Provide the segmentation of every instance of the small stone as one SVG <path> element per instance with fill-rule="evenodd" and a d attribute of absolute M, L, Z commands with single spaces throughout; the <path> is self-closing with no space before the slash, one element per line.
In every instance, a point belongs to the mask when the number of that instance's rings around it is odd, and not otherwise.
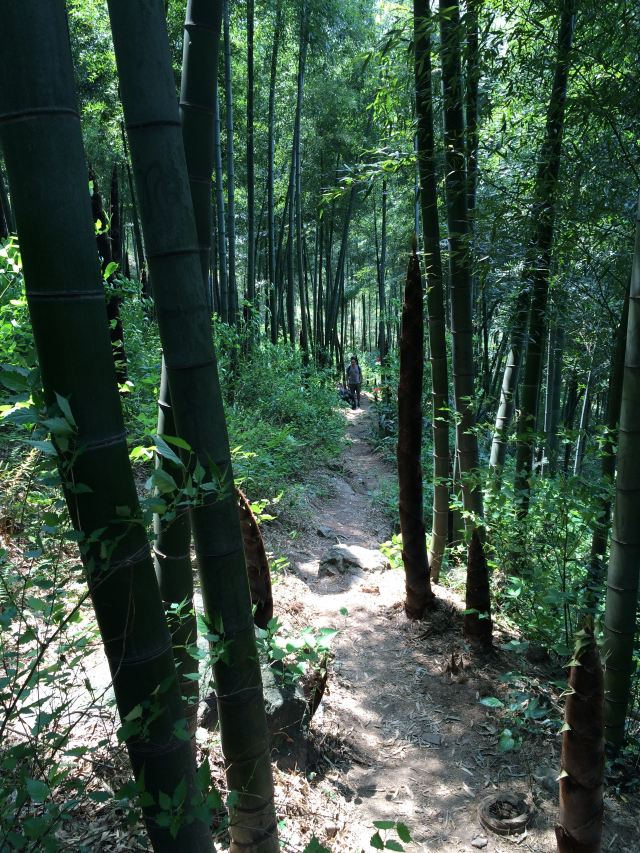
<path fill-rule="evenodd" d="M 336 571 L 340 574 L 359 574 L 366 572 L 384 571 L 389 568 L 389 561 L 376 549 L 368 549 L 361 546 L 341 544 L 332 546 L 320 563 L 318 576 L 335 575 Z"/>
<path fill-rule="evenodd" d="M 483 836 L 477 836 L 472 839 L 471 844 L 474 848 L 482 849 L 488 845 L 488 839 Z"/>
<path fill-rule="evenodd" d="M 323 538 L 335 538 L 335 534 L 331 527 L 320 525 L 316 531 L 317 535 Z"/>
<path fill-rule="evenodd" d="M 539 785 L 551 793 L 557 794 L 558 788 L 558 777 L 559 771 L 545 765 L 538 766 L 540 767 L 535 768 L 532 774 L 533 777 Z"/>
<path fill-rule="evenodd" d="M 441 745 L 442 741 L 442 737 L 440 734 L 427 732 L 420 736 L 423 741 L 431 745 L 437 746 Z"/>

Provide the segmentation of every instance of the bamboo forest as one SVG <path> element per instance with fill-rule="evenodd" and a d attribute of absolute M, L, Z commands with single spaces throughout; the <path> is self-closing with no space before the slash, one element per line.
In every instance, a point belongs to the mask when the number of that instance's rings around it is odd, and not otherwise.
<path fill-rule="evenodd" d="M 0 851 L 95 853 L 369 853 L 374 849 L 412 853 L 588 853 L 640 851 L 640 102 L 640 5 L 631 0 L 0 0 Z"/>

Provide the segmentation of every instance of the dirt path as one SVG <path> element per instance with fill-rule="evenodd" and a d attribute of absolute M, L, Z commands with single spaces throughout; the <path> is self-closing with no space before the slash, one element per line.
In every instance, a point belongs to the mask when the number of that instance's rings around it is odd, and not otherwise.
<path fill-rule="evenodd" d="M 412 851 L 512 851 L 515 842 L 482 829 L 477 817 L 477 803 L 489 794 L 509 792 L 526 795 L 536 815 L 525 837 L 519 839 L 519 848 L 540 853 L 556 850 L 553 829 L 556 809 L 559 738 L 552 734 L 527 735 L 519 752 L 499 752 L 497 738 L 505 723 L 478 701 L 483 696 L 506 696 L 498 675 L 525 665 L 515 654 L 499 651 L 489 660 L 473 660 L 461 642 L 460 602 L 442 586 L 435 589 L 442 605 L 435 617 L 424 623 L 409 623 L 403 612 L 403 573 L 378 567 L 357 571 L 321 570 L 321 562 L 336 542 L 375 550 L 392 533 L 373 495 L 395 473 L 366 443 L 372 428 L 366 398 L 360 411 L 346 411 L 348 443 L 341 459 L 331 468 L 318 472 L 316 484 L 322 496 L 311 503 L 307 529 L 271 544 L 290 559 L 291 571 L 275 588 L 276 612 L 285 624 L 339 627 L 328 691 L 312 723 L 312 737 L 319 757 L 303 773 L 278 776 L 278 796 L 285 819 L 282 835 L 288 850 L 301 851 L 313 833 L 335 853 L 368 850 L 374 820 L 404 821 L 413 834 Z M 640 847 L 636 822 L 613 800 L 607 802 L 604 850 L 633 851 Z M 526 664 L 527 676 L 549 679 L 554 673 Z"/>

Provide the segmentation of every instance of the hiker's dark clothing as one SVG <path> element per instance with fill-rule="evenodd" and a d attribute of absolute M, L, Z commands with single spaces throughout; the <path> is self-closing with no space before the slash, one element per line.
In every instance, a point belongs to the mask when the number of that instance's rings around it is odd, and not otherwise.
<path fill-rule="evenodd" d="M 358 364 L 351 364 L 347 367 L 346 376 L 349 388 L 354 396 L 355 401 L 351 408 L 360 407 L 360 392 L 362 380 L 362 375 L 360 367 Z"/>

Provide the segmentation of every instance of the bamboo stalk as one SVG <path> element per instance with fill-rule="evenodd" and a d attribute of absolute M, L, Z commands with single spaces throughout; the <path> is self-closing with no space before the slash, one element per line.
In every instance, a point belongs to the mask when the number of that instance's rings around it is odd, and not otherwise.
<path fill-rule="evenodd" d="M 211 841 L 207 823 L 191 814 L 191 822 L 183 821 L 175 836 L 158 822 L 160 791 L 172 796 L 183 784 L 185 816 L 198 801 L 191 743 L 178 736 L 185 721 L 170 641 L 130 465 L 112 354 L 90 204 L 87 174 L 77 107 L 64 1 L 25 0 L 5 5 L 3 15 L 5 50 L 0 66 L 0 126 L 18 227 L 28 300 L 49 413 L 65 420 L 68 428 L 54 435 L 65 489 L 65 496 L 74 527 L 84 535 L 79 547 L 112 678 L 121 721 L 134 713 L 126 743 L 136 777 L 152 801 L 143 811 L 155 852 L 210 851 Z"/>
<path fill-rule="evenodd" d="M 415 238 L 408 268 L 402 313 L 402 332 L 400 342 L 400 373 L 398 391 L 398 431 L 397 454 L 399 489 L 399 511 L 402 536 L 402 556 L 405 572 L 405 612 L 409 618 L 420 619 L 433 605 L 434 597 L 430 586 L 423 507 L 422 469 L 421 464 L 422 430 L 422 388 L 424 365 L 423 287 L 417 252 L 417 244 Z"/>
<path fill-rule="evenodd" d="M 108 0 L 124 112 L 136 177 L 140 190 L 141 215 L 176 426 L 180 437 L 190 445 L 199 463 L 196 476 L 202 498 L 190 511 L 206 617 L 213 630 L 222 634 L 226 652 L 214 665 L 222 743 L 229 789 L 239 793 L 231 814 L 232 851 L 271 853 L 279 849 L 273 797 L 269 746 L 240 523 L 234 488 L 229 445 L 205 288 L 202 280 L 196 234 L 162 3 L 125 0 Z M 152 195 L 148 188 L 152 179 L 173 192 Z"/>

